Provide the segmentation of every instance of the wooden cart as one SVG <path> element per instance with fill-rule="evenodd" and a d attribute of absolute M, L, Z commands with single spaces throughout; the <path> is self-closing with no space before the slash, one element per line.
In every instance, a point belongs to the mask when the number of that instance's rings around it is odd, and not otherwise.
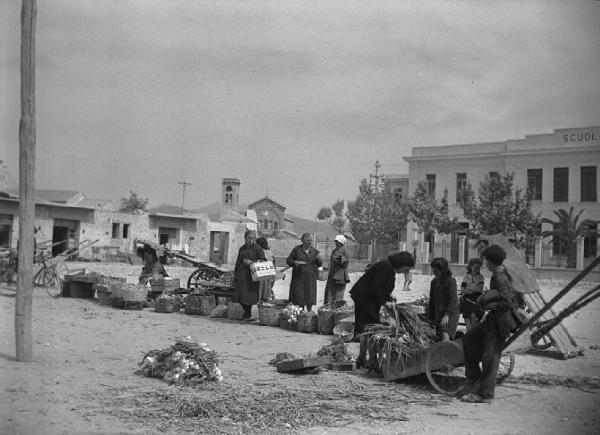
<path fill-rule="evenodd" d="M 562 326 L 561 321 L 581 308 L 600 297 L 600 285 L 596 285 L 559 313 L 554 313 L 551 308 L 570 290 L 589 273 L 600 265 L 600 257 L 597 257 L 554 297 L 550 301 L 545 303 L 508 338 L 504 345 L 497 380 L 498 384 L 509 376 L 515 366 L 515 353 L 524 353 L 533 348 L 539 348 L 541 342 L 548 342 L 556 347 L 559 354 L 563 357 L 573 356 L 573 352 L 567 352 L 565 345 L 577 346 Z M 461 338 L 448 342 L 438 342 L 403 360 L 397 356 L 387 354 L 377 343 L 369 342 L 369 336 L 362 336 L 361 341 L 361 356 L 364 351 L 376 353 L 376 357 L 385 381 L 406 378 L 424 373 L 433 387 L 442 394 L 455 395 L 466 381 L 464 370 L 463 344 Z M 564 336 L 569 338 L 569 342 L 560 338 Z M 520 278 L 527 274 L 523 273 Z"/>
<path fill-rule="evenodd" d="M 134 246 L 146 246 L 154 249 L 159 257 L 166 256 L 170 258 L 178 258 L 194 266 L 195 268 L 188 278 L 186 288 L 189 290 L 202 289 L 207 290 L 216 296 L 223 296 L 230 297 L 234 295 L 235 291 L 233 284 L 233 271 L 224 268 L 214 263 L 198 259 L 183 252 L 174 251 L 147 240 L 141 239 L 137 239 Z"/>

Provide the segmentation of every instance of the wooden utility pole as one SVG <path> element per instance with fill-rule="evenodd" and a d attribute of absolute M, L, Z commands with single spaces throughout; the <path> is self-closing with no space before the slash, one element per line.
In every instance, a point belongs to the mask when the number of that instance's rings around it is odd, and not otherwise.
<path fill-rule="evenodd" d="M 182 202 L 181 209 L 182 215 L 184 214 L 184 210 L 185 194 L 186 187 L 191 185 L 191 183 L 187 182 L 185 180 L 183 181 L 178 181 L 178 184 L 182 185 Z"/>
<path fill-rule="evenodd" d="M 36 139 L 35 116 L 35 33 L 37 9 L 36 0 L 22 0 L 21 21 L 21 113 L 19 129 L 20 152 L 19 157 L 19 246 L 18 279 L 15 310 L 16 361 L 28 362 L 33 361 L 32 318 L 34 228 L 35 205 L 34 200 L 35 176 L 35 149 Z"/>

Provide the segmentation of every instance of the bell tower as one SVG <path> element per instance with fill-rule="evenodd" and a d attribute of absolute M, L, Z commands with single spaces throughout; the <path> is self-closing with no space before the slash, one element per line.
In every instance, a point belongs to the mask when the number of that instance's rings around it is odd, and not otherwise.
<path fill-rule="evenodd" d="M 230 208 L 237 211 L 239 204 L 239 198 L 240 180 L 236 178 L 224 178 L 222 181 L 222 203 L 224 207 Z"/>

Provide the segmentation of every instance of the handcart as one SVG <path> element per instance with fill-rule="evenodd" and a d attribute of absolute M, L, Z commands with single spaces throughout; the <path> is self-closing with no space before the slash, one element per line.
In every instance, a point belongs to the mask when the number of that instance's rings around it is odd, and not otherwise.
<path fill-rule="evenodd" d="M 377 347 L 377 343 L 368 343 L 368 337 L 361 337 L 361 354 L 364 346 L 370 346 L 368 352 L 376 353 L 383 376 L 386 381 L 406 378 L 425 373 L 432 387 L 442 394 L 455 395 L 465 383 L 463 346 L 462 337 L 450 342 L 438 342 L 409 356 L 403 360 L 396 355 Z M 600 265 L 600 257 L 597 257 L 583 270 L 562 290 L 554 297 L 546 303 L 510 335 L 504 345 L 497 378 L 497 383 L 504 381 L 511 373 L 514 367 L 516 353 L 524 353 L 534 348 L 539 348 L 539 343 L 545 340 L 557 344 L 549 336 L 553 328 L 557 327 L 563 319 L 596 299 L 600 296 L 600 285 L 596 285 L 559 313 L 554 314 L 551 309 L 560 299 L 580 281 L 593 270 Z M 534 280 L 532 275 L 526 277 Z"/>
<path fill-rule="evenodd" d="M 177 258 L 193 265 L 195 269 L 188 278 L 186 288 L 190 291 L 198 289 L 206 290 L 217 296 L 231 297 L 235 292 L 233 285 L 233 271 L 222 267 L 214 263 L 198 259 L 183 252 L 171 250 L 154 242 L 143 239 L 136 239 L 135 245 L 141 247 L 148 247 L 154 249 L 159 257 L 166 256 L 170 258 Z"/>

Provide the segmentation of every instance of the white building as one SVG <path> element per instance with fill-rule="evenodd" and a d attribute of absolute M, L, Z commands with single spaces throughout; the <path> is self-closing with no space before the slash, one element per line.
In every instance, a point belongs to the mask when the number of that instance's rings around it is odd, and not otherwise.
<path fill-rule="evenodd" d="M 409 163 L 409 193 L 413 193 L 418 182 L 425 180 L 429 183 L 430 189 L 438 200 L 442 198 L 444 190 L 448 189 L 449 212 L 451 217 L 456 217 L 467 225 L 457 200 L 460 190 L 469 182 L 476 191 L 487 174 L 514 172 L 514 184 L 525 191 L 528 187 L 534 189 L 534 200 L 532 206 L 534 213 L 541 213 L 542 218 L 556 219 L 553 211 L 561 208 L 568 210 L 572 205 L 576 211 L 585 209 L 580 219 L 590 219 L 596 221 L 596 229 L 600 220 L 600 205 L 598 201 L 600 186 L 598 171 L 600 164 L 600 126 L 554 130 L 551 134 L 528 135 L 523 139 L 510 140 L 499 142 L 412 148 L 411 156 L 403 157 Z M 456 263 L 464 262 L 475 253 L 472 246 L 465 245 L 464 250 L 459 235 L 436 236 L 430 254 L 443 256 Z M 588 237 L 584 243 L 585 258 L 590 259 L 600 254 L 600 248 L 596 237 Z M 546 240 L 543 246 L 545 263 L 550 265 L 559 263 L 550 241 Z M 409 241 L 418 239 L 410 227 L 407 236 Z"/>

